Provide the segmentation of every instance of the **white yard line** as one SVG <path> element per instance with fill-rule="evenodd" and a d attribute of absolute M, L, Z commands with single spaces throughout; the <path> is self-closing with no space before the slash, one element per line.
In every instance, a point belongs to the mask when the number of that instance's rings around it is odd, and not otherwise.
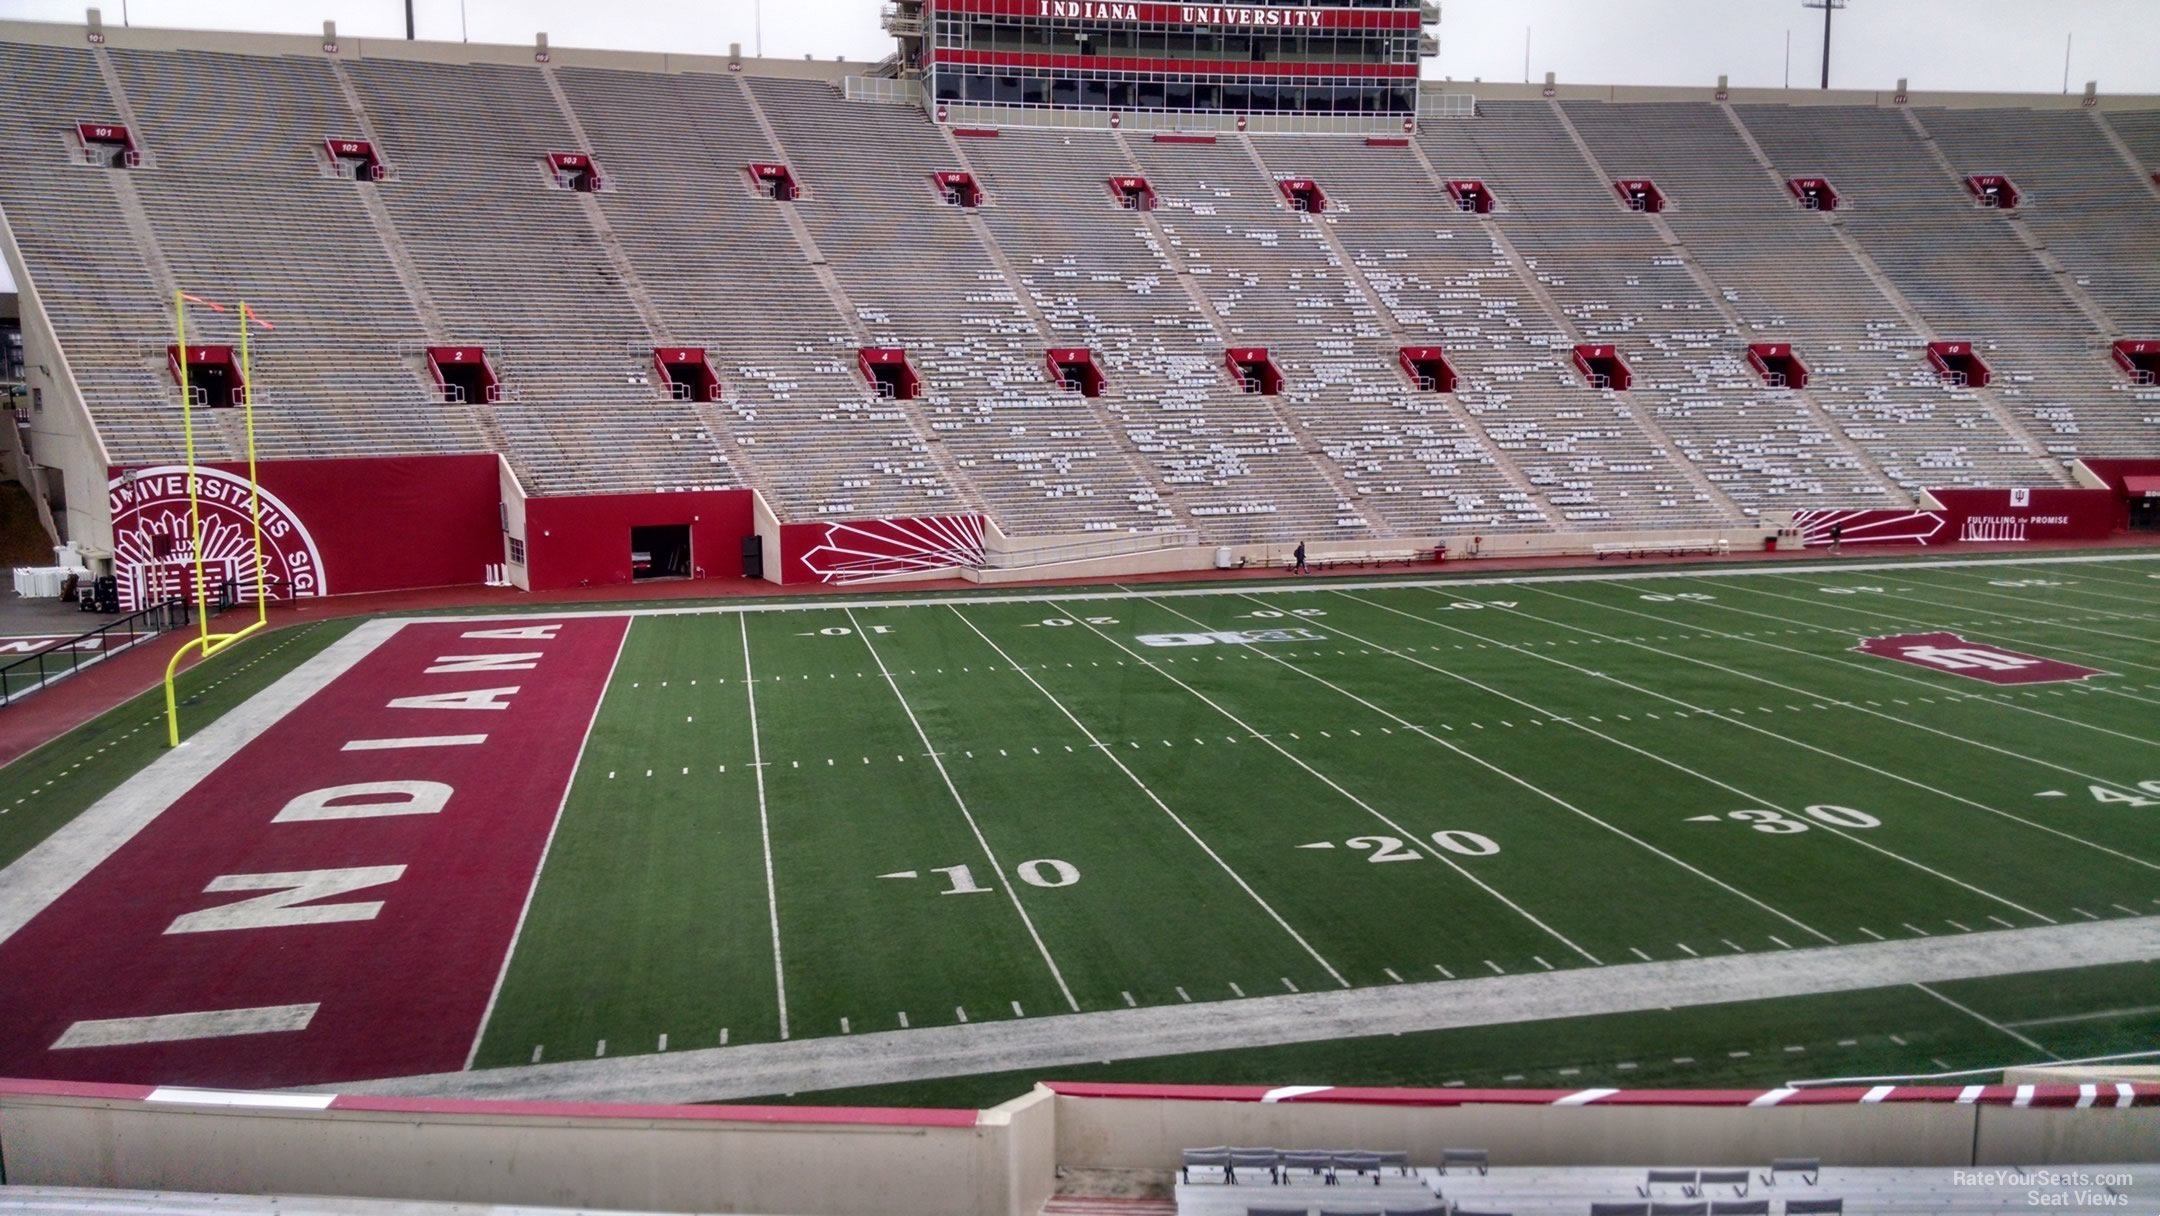
<path fill-rule="evenodd" d="M 1687 625 L 1675 618 L 1627 609 L 1614 606 L 1614 610 L 1644 617 L 1680 627 L 1701 629 L 1728 640 L 1745 641 L 1821 661 L 1860 672 L 1872 678 L 1888 678 L 1915 685 L 1937 692 L 1946 692 L 1945 686 L 1937 681 L 1895 669 L 1902 665 L 1884 661 L 1849 658 L 1791 647 L 1744 634 L 1731 634 L 1707 625 Z M 2062 724 L 2152 746 L 2160 746 L 2152 740 L 2130 735 L 2091 723 L 2050 713 L 2033 707 L 2007 701 L 1983 700 L 1984 703 L 2041 717 Z M 1700 606 L 1775 622 L 1789 627 L 1795 622 L 1790 618 L 1736 607 L 1720 602 L 1715 601 Z M 1839 605 L 1839 609 L 1885 616 L 1906 628 L 1913 628 L 1915 624 L 1908 615 L 1883 613 L 1850 605 Z M 1752 587 L 1744 587 L 1740 590 L 1772 598 L 1789 599 L 1811 604 L 1815 602 Z M 1931 730 L 1923 725 L 1890 715 L 1877 714 L 1903 724 Z M 1575 598 L 1536 588 L 1541 593 L 1565 599 Z M 1999 751 L 2003 750 L 1977 741 L 1962 740 Z M 1817 629 L 1828 630 L 1828 626 L 1813 626 Z M 1945 628 L 1925 625 L 1920 627 Z M 2019 755 L 2012 752 L 2004 752 L 2010 755 Z M 1591 602 L 1578 600 L 1579 604 Z M 1991 633 L 1999 631 L 1985 630 Z"/>
<path fill-rule="evenodd" d="M 2007 1027 L 2027 1028 L 2052 1025 L 2069 1024 L 2134 1017 L 2142 1017 L 2160 1013 L 2160 1005 L 2109 1009 L 2073 1014 L 2024 1019 L 2002 1023 Z"/>
<path fill-rule="evenodd" d="M 845 611 L 856 635 L 862 639 L 881 675 L 892 690 L 932 762 L 993 870 L 999 877 L 998 885 L 1004 890 L 1071 1009 L 1078 1012 L 1079 1005 L 1039 932 L 1017 895 L 1016 886 L 999 860 L 942 761 L 941 755 L 909 705 L 895 678 L 886 667 L 868 633 L 855 618 L 853 608 Z"/>
<path fill-rule="evenodd" d="M 1692 702 L 1631 683 L 1606 673 L 1596 673 L 1568 661 L 1353 595 L 1345 595 L 1347 599 L 1405 617 L 1574 671 L 1751 731 L 1781 739 L 1786 738 Z M 2053 924 L 2055 919 L 1966 881 L 1874 843 L 1831 824 L 1813 821 L 1811 826 L 2043 922 Z M 1690 775 L 1744 799 L 1780 811 L 1797 820 L 1802 817 L 1791 808 L 1634 745 L 1612 737 L 1570 718 L 1566 724 Z M 1550 712 L 1410 655 L 1396 655 L 1541 712 Z M 1828 941 L 1827 936 L 1732 887 L 1726 888 Z M 1332 627 L 1346 637 L 1353 637 L 1337 625 Z M 1379 649 L 1378 643 L 1363 643 Z"/>
<path fill-rule="evenodd" d="M 2051 640 L 2034 641 L 2006 632 L 1993 623 L 1973 628 L 1990 636 L 2007 639 L 2022 645 L 2040 647 L 2051 653 L 2075 656 L 2102 664 L 2160 672 L 2160 664 L 2141 663 L 2112 654 L 2072 647 Z M 1909 614 L 1884 612 L 1854 603 L 1840 603 L 1835 607 L 1864 615 L 1881 617 L 1907 627 L 1915 626 L 1936 630 L 1959 630 L 1965 628 L 1924 621 L 1915 621 Z M 2073 629 L 2078 627 L 2058 622 L 2011 616 L 1998 610 L 1984 609 L 1987 615 L 1998 619 L 2027 625 Z M 2081 685 L 2093 691 L 2144 704 L 2160 705 L 2160 701 L 2138 696 L 2104 684 Z M 2154 746 L 2160 746 L 2160 741 L 2128 735 L 2076 719 L 2056 718 L 2064 722 Z M 1777 593 L 1750 586 L 1740 589 L 1767 597 L 1790 600 L 1819 607 L 1833 607 L 1802 597 Z M 1893 597 L 1901 601 L 1925 604 L 1935 608 L 1959 611 L 1963 606 L 1906 595 Z M 1940 686 L 1903 673 L 1880 673 L 1895 674 L 1909 682 Z M 2107 635 L 2150 645 L 2152 640 L 2113 634 Z M 1946 587 L 1945 591 L 1956 594 L 1960 588 Z M 1830 630 L 1837 627 L 1816 625 L 1817 629 Z M 2057 715 L 2042 714 L 2053 719 Z M 1736 613 L 1746 610 L 1732 608 Z"/>
<path fill-rule="evenodd" d="M 1262 648 L 1254 648 L 1264 656 L 1392 720 L 1408 732 L 1419 735 L 1495 773 L 1689 873 L 1829 944 L 1837 940 L 1762 900 L 1492 762 L 1478 756 L 1408 720 Z M 1474 680 L 1353 634 L 1331 621 L 1323 628 L 1378 653 L 1397 657 L 1558 721 L 1550 711 Z M 1708 781 L 1707 777 L 1626 743 L 1619 745 Z M 1566 723 L 1613 743 L 1620 742 L 1591 728 L 1570 721 Z M 1267 608 L 1268 602 L 1250 594 L 1244 597 Z M 1207 627 L 1195 618 L 1171 608 L 1175 614 Z M 1355 602 L 1368 602 L 1349 595 Z"/>
<path fill-rule="evenodd" d="M 753 770 L 757 794 L 761 843 L 775 975 L 779 1033 L 781 1040 L 789 1038 L 789 1023 L 767 797 L 755 695 L 755 679 L 747 630 L 749 617 L 743 616 L 738 619 L 742 630 L 742 646 L 745 671 L 745 685 L 753 750 Z"/>
<path fill-rule="evenodd" d="M 1062 702 L 998 644 L 963 614 L 958 606 L 952 606 L 953 613 L 1040 693 L 1087 738 L 1092 747 L 1108 759 L 1160 810 L 1173 822 L 1318 964 L 1343 987 L 1350 987 L 1350 982 L 1261 896 L 1196 832 L 1175 812 Z"/>
<path fill-rule="evenodd" d="M 1075 1014 L 818 1038 L 370 1081 L 341 1086 L 342 1092 L 461 1098 L 647 1102 L 715 1101 L 1005 1071 L 1053 1077 L 1060 1067 L 1205 1051 L 1239 1049 L 1520 1022 L 1528 1010 L 1541 1018 L 1576 1017 L 1953 981 L 2075 966 L 2145 961 L 2160 951 L 2160 919 L 2125 920 L 1672 961 L 1264 996 L 1211 1003 L 1202 1017 L 1182 1002 Z"/>
<path fill-rule="evenodd" d="M 1612 635 L 1516 610 L 1521 617 L 1649 651 L 1661 656 L 1707 667 L 1815 700 L 1823 700 L 1874 717 L 2077 776 L 2089 782 L 2113 786 L 2121 783 L 2090 776 L 2036 757 L 2028 756 L 1876 711 L 1840 697 L 1823 696 L 1725 666 Z M 1792 744 L 2019 823 L 2151 869 L 2160 869 L 2159 864 L 1953 793 L 1788 736 L 1774 735 Z M 1645 617 L 1671 626 L 1672 619 L 1538 589 L 1540 593 L 1603 611 L 1607 610 Z M 1720 634 L 1730 640 L 1749 642 L 1782 650 L 1790 649 L 1757 639 Z"/>
<path fill-rule="evenodd" d="M 2146 608 L 2155 607 L 2154 598 L 2114 594 L 2104 591 L 2087 589 L 2083 584 L 2066 584 L 2053 587 L 2036 588 L 2042 602 L 2053 602 L 2050 597 L 2059 596 L 2088 595 L 2112 602 L 2130 604 Z M 2014 600 L 2028 607 L 2034 606 L 2036 600 L 2000 591 L 1985 591 L 1976 587 L 1922 579 L 1940 590 Z M 2071 602 L 2061 604 L 2127 620 L 2160 621 L 2160 616 Z"/>
<path fill-rule="evenodd" d="M 1086 620 L 1084 614 L 1075 614 L 1061 607 L 1061 611 L 1145 667 L 1167 679 L 1382 823 L 1515 912 L 1525 920 L 1594 964 L 1601 964 L 1602 960 L 1564 935 L 1450 858 L 1445 852 L 1427 843 L 1419 834 L 1409 831 L 1262 732 L 1258 731 L 1227 709 L 1174 675 L 1163 666 L 1138 654 Z"/>
<path fill-rule="evenodd" d="M 175 749 L 168 750 L 0 871 L 0 944 L 4 942 L 126 844 L 201 781 L 305 701 L 343 675 L 409 622 L 400 619 L 365 622 L 249 699 L 237 705 Z"/>
<path fill-rule="evenodd" d="M 506 946 L 484 1010 L 475 1027 L 473 1038 L 466 1057 L 465 1069 L 472 1069 L 498 1001 L 539 886 L 557 833 L 595 726 L 605 704 L 608 690 L 635 622 L 625 619 L 617 647 L 581 738 L 540 854 L 535 866 L 511 936 Z"/>
<path fill-rule="evenodd" d="M 1723 579 L 1788 574 L 1792 571 L 1775 567 L 1722 568 L 1705 566 L 1664 568 L 1624 572 L 1586 571 L 1459 578 L 1344 581 L 1317 579 L 1308 584 L 1222 585 L 1139 591 L 1125 589 L 1095 592 L 1049 588 L 1031 592 L 1002 594 L 892 596 L 848 599 L 815 596 L 755 604 L 709 604 L 660 608 L 627 606 L 545 613 L 552 619 L 617 616 L 663 616 L 796 611 L 811 608 L 838 610 L 981 604 L 1053 604 L 1060 601 L 1108 602 L 1142 598 L 1187 598 L 1237 594 L 1250 590 L 1289 592 L 1487 587 L 1564 582 L 1625 582 L 1682 579 Z M 2011 568 L 2020 566 L 2080 564 L 2107 561 L 2160 561 L 2160 551 L 2147 555 L 2064 555 L 2003 560 L 1963 559 L 1929 562 L 1900 561 L 1837 563 L 1832 568 L 1839 573 L 1898 571 L 1920 568 L 1969 566 Z M 401 619 L 410 622 L 461 622 L 522 618 L 546 611 L 547 605 L 536 605 L 529 609 L 494 613 L 421 615 Z"/>
<path fill-rule="evenodd" d="M 2035 1040 L 1992 1019 L 1932 989 L 1924 982 L 1914 982 L 1912 986 L 1940 1002 L 1959 1011 L 2003 1034 L 2013 1038 L 2053 1060 L 2058 1060 L 2062 1058 Z"/>
<path fill-rule="evenodd" d="M 2075 655 L 2103 663 L 2160 671 L 2160 665 L 2133 662 L 2111 654 L 2077 649 L 2051 641 L 2030 641 L 2011 635 L 1995 625 L 1977 626 L 1958 626 L 1920 620 L 1908 613 L 1892 613 L 1849 602 L 1832 605 L 1798 596 L 1765 590 L 1758 587 L 1743 587 L 1744 591 L 1766 597 L 1869 616 L 1882 617 L 1902 627 L 1952 631 L 1967 629 L 2009 639 L 2021 645 L 2037 646 L 2053 652 Z M 1901 672 L 1886 671 L 1856 661 L 1839 658 L 1841 665 L 1878 674 L 1894 675 L 1907 682 L 1940 689 L 1941 684 Z M 1979 609 L 1988 615 L 2005 621 L 2045 627 L 2076 628 L 2062 623 L 2010 616 L 1995 610 Z M 1771 616 L 1723 604 L 1711 604 L 1729 611 L 1792 624 L 1791 618 Z M 1962 606 L 1904 596 L 1893 599 L 1926 604 L 1934 608 L 1958 611 Z M 2056 719 L 2111 734 L 2117 733 L 2071 719 Z M 1823 631 L 1836 631 L 1840 626 L 1798 622 Z M 2153 740 L 2132 736 L 2120 736 L 2153 745 Z M 2151 639 L 2127 639 L 2151 646 Z M 1866 626 L 1867 630 L 1882 626 Z"/>

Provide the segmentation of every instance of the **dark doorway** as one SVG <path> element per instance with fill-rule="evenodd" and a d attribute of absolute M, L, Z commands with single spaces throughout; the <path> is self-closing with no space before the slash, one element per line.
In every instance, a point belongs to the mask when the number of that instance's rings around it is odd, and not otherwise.
<path fill-rule="evenodd" d="M 631 530 L 631 568 L 634 581 L 669 578 L 686 578 L 692 575 L 690 530 L 688 525 L 661 525 L 657 526 L 634 526 Z"/>
<path fill-rule="evenodd" d="M 2129 500 L 2129 526 L 2133 531 L 2148 532 L 2160 532 L 2160 497 L 2148 497 L 2134 497 Z"/>

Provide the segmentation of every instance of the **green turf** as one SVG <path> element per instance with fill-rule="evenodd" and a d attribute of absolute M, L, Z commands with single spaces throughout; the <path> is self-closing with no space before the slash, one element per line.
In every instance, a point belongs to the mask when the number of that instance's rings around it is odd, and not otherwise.
<path fill-rule="evenodd" d="M 162 685 L 119 706 L 0 769 L 0 866 L 12 862 L 167 749 Z M 206 726 L 348 632 L 358 621 L 352 618 L 289 627 L 249 639 L 227 653 L 180 674 L 178 692 L 184 729 L 190 734 Z M 0 710 L 7 714 L 37 714 L 38 693 Z"/>
<path fill-rule="evenodd" d="M 769 1096 L 754 1101 L 842 1105 L 986 1108 L 1026 1092 L 1038 1079 L 1193 1084 L 1580 1088 L 1599 1087 L 1775 1087 L 1790 1081 L 1994 1068 L 2032 1054 L 2008 1036 L 1910 986 L 1580 1018 L 1531 1020 L 1508 1025 L 1358 1038 Z M 2144 962 L 1930 986 L 2072 1059 L 2151 1049 L 2160 1026 L 2160 966 Z M 2065 1003 L 2076 1004 L 2078 1021 L 2043 1022 Z M 1993 1081 L 1992 1074 L 1945 1078 L 1942 1085 Z"/>
<path fill-rule="evenodd" d="M 638 618 L 612 681 L 479 1054 L 481 1066 L 608 1056 L 778 1039 L 798 1038 L 1352 987 L 1584 968 L 2160 913 L 2160 624 L 2150 560 L 1853 571 L 1830 564 L 1729 575 L 1345 586 L 1333 580 L 1178 595 L 1029 592 L 1030 599 L 806 601 L 788 609 Z M 2108 670 L 2085 684 L 2003 689 L 1851 652 L 1862 636 L 1942 630 Z M 1783 1045 L 1836 1041 L 1837 1004 L 1808 998 L 1775 1013 Z M 1612 1043 L 1685 1045 L 1694 1020 L 1599 1021 Z M 1140 638 L 1266 628 L 1310 631 L 1256 644 L 1148 646 Z M 1912 1047 L 1847 1053 L 1870 1070 L 1927 1071 L 1937 1051 Z M 1440 1083 L 1440 1064 L 1392 1068 L 1351 1052 L 1394 1081 Z M 2106 994 L 2070 988 L 2068 1013 L 2114 1008 Z M 1531 1040 L 1497 1028 L 1460 1034 L 1514 1051 Z M 1923 994 L 1884 995 L 1890 1020 Z"/>

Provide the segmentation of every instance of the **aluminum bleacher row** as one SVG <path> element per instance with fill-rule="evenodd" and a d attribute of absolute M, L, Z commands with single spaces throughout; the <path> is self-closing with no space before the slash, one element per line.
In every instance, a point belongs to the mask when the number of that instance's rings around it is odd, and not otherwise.
<path fill-rule="evenodd" d="M 561 495 L 753 485 L 790 521 L 984 510 L 1010 535 L 1185 530 L 1211 542 L 1614 530 L 1704 533 L 1795 505 L 1902 506 L 1925 486 L 2067 484 L 2066 459 L 2160 451 L 2160 388 L 2134 386 L 2109 361 L 2112 340 L 2160 337 L 2160 112 L 1488 101 L 1474 118 L 1427 123 L 1412 141 L 1293 134 L 1175 141 L 1097 130 L 943 131 L 917 108 L 851 103 L 830 82 L 719 74 L 0 44 L 0 205 L 114 463 L 147 464 L 181 454 L 175 390 L 165 368 L 174 290 L 249 303 L 278 327 L 258 334 L 254 380 L 263 454 L 270 459 L 500 450 L 533 493 Z M 423 352 L 441 344 L 484 348 L 504 387 L 496 402 L 443 402 Z M 914 401 L 879 397 L 855 366 L 861 347 L 903 347 L 924 388 Z M 722 386 L 712 402 L 671 395 L 652 350 L 701 347 Z M 82 163 L 75 124 L 125 121 L 142 160 L 127 172 Z M 1944 385 L 1926 358 L 1934 340 L 1970 341 L 1997 373 L 1987 388 Z M 1812 372 L 1804 391 L 1765 387 L 1745 359 L 1760 342 L 1790 342 Z M 1626 391 L 1590 386 L 1572 363 L 1575 343 L 1613 344 L 1634 372 Z M 1263 347 L 1284 378 L 1280 394 L 1241 392 L 1223 365 L 1229 347 Z M 1422 391 L 1397 364 L 1405 346 L 1440 346 L 1459 378 L 1454 393 Z M 1047 374 L 1046 349 L 1088 349 L 1107 382 L 1094 398 Z M 386 177 L 358 183 L 324 157 L 327 138 L 371 139 Z M 1959 174 L 2006 173 L 2023 196 L 2015 212 L 1978 209 Z M 561 151 L 592 156 L 603 176 L 596 194 L 561 188 L 546 160 Z M 765 198 L 745 171 L 751 163 L 785 163 L 804 191 L 791 203 Z M 1844 200 L 1832 217 L 1800 209 L 1784 181 L 1828 177 Z M 1669 202 L 1657 217 L 1630 213 L 1611 181 L 1654 178 Z M 968 172 L 984 193 L 979 207 L 951 207 L 931 182 L 942 171 Z M 1458 210 L 1445 183 L 1479 179 L 1499 204 L 1489 216 Z M 234 342 L 236 313 L 189 310 L 196 341 Z M 203 438 L 208 459 L 238 454 L 237 420 L 221 410 Z M 1121 209 L 1107 179 L 1145 176 L 1156 208 Z M 1328 199 L 1318 213 L 1289 205 L 1277 181 L 1312 178 Z"/>
<path fill-rule="evenodd" d="M 1815 1157 L 1783 1157 L 1748 1168 L 1492 1167 L 1484 1150 L 1445 1149 L 1435 1165 L 1409 1166 L 1402 1152 L 1280 1150 L 1269 1148 L 1186 1149 L 1175 1192 L 1180 1216 L 1564 1216 L 1801 1216 L 1841 1213 L 1989 1213 L 2050 1207 L 2095 1206 L 2136 1210 L 2135 1205 L 2160 1195 L 2160 1180 L 2144 1181 L 2140 1169 L 2093 1166 L 2078 1171 L 1825 1166 Z"/>

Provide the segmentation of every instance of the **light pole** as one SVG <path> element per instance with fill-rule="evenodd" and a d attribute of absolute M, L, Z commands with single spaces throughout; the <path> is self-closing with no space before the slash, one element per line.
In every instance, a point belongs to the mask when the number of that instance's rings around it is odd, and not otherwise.
<path fill-rule="evenodd" d="M 1802 0 L 1803 8 L 1820 9 L 1824 12 L 1823 44 L 1820 87 L 1825 91 L 1829 88 L 1829 79 L 1832 19 L 1833 13 L 1846 7 L 1848 0 Z"/>

